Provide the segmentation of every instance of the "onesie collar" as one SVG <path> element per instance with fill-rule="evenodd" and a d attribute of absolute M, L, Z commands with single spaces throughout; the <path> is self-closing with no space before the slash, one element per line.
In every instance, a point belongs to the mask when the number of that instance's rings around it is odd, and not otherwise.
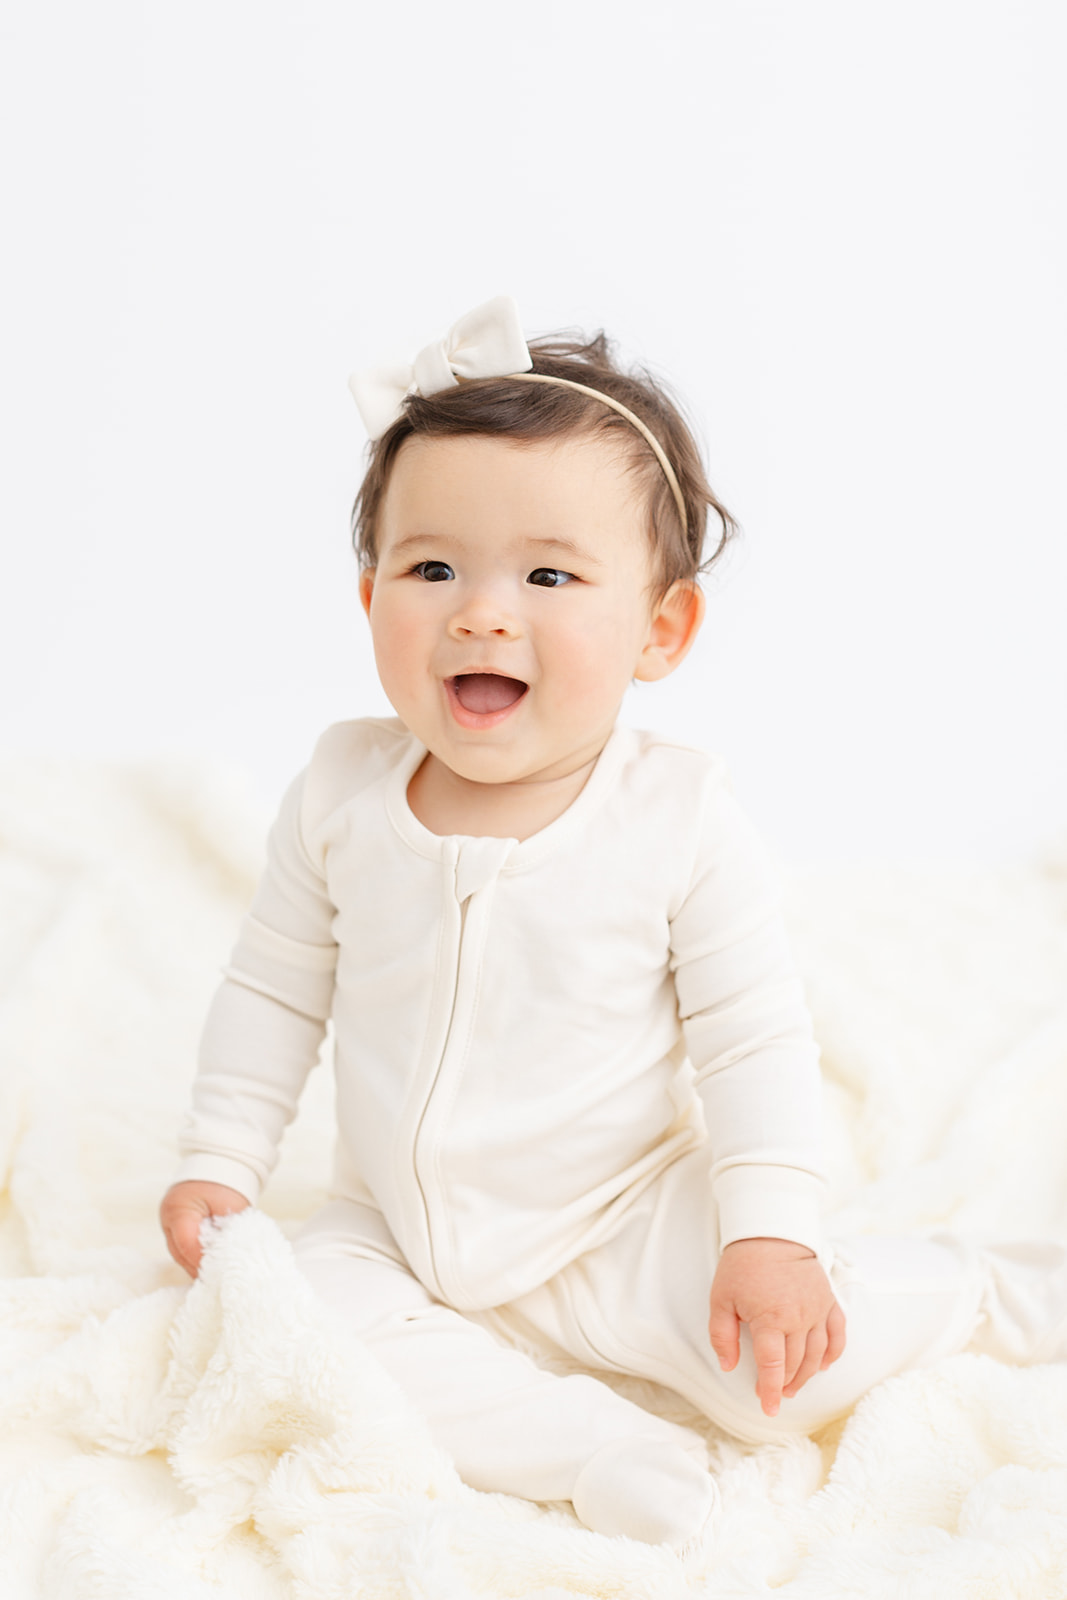
<path fill-rule="evenodd" d="M 522 841 L 511 839 L 502 842 L 511 846 L 503 855 L 500 870 L 506 874 L 527 870 L 552 853 L 585 825 L 614 785 L 637 740 L 634 730 L 616 724 L 581 791 L 568 808 L 544 828 Z M 396 765 L 386 782 L 385 805 L 393 828 L 410 848 L 425 858 L 437 860 L 455 856 L 457 843 L 472 836 L 461 835 L 440 836 L 428 829 L 416 818 L 407 801 L 407 788 L 416 770 L 428 752 L 426 746 L 410 733 Z"/>

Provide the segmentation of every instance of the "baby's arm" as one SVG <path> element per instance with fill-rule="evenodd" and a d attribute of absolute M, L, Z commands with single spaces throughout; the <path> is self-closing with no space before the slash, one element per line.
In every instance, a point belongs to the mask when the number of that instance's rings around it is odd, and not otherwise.
<path fill-rule="evenodd" d="M 275 1163 L 282 1134 L 296 1112 L 300 1093 L 320 1048 L 331 1008 L 337 948 L 330 931 L 335 910 L 328 898 L 322 868 L 307 851 L 302 826 L 304 775 L 289 789 L 269 838 L 267 867 L 204 1025 L 190 1113 L 178 1141 L 183 1160 L 161 1205 L 161 1219 L 172 1256 L 194 1276 L 200 1260 L 199 1228 L 206 1217 L 225 1215 L 254 1204 Z"/>
<path fill-rule="evenodd" d="M 817 1050 L 800 983 L 793 967 L 772 872 L 755 833 L 723 785 L 708 794 L 703 838 L 688 889 L 670 924 L 679 1011 L 714 1154 L 711 1176 L 721 1251 L 711 1294 L 709 1337 L 725 1371 L 737 1365 L 740 1323 L 750 1327 L 758 1371 L 757 1391 L 766 1414 L 776 1415 L 782 1394 L 794 1395 L 814 1373 L 838 1358 L 844 1347 L 844 1319 L 819 1258 L 826 1256 L 821 1224 L 821 1095 Z"/>

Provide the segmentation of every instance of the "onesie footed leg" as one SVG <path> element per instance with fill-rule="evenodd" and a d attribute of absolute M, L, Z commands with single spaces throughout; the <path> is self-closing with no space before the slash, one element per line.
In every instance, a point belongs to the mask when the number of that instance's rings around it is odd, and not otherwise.
<path fill-rule="evenodd" d="M 720 1501 L 715 1479 L 689 1453 L 658 1438 L 635 1436 L 610 1442 L 595 1452 L 582 1468 L 573 1487 L 572 1502 L 579 1520 L 593 1531 L 608 1535 L 620 1535 L 651 1544 L 666 1543 L 681 1551 L 696 1544 L 712 1523 Z"/>
<path fill-rule="evenodd" d="M 1012 1364 L 1033 1364 L 1067 1360 L 1067 1245 L 1050 1240 L 1030 1239 L 975 1247 L 975 1254 L 985 1270 L 986 1284 L 981 1303 L 979 1321 L 968 1348 Z"/>
<path fill-rule="evenodd" d="M 450 1454 L 462 1479 L 475 1489 L 512 1494 L 535 1501 L 572 1501 L 579 1519 L 592 1530 L 678 1545 L 699 1535 L 717 1498 L 702 1437 L 692 1430 L 653 1415 L 588 1374 L 555 1375 L 456 1310 L 434 1299 L 408 1269 L 392 1259 L 351 1254 L 319 1228 L 307 1228 L 296 1242 L 296 1261 L 319 1295 L 372 1352 L 425 1417 L 435 1442 Z"/>
<path fill-rule="evenodd" d="M 698 1433 L 650 1414 L 589 1374 L 558 1375 L 541 1369 L 525 1354 L 500 1344 L 492 1334 L 447 1306 L 433 1304 L 389 1315 L 360 1336 L 427 1418 L 435 1441 L 450 1453 L 463 1480 L 485 1492 L 505 1492 L 540 1502 L 571 1500 L 580 1519 L 596 1531 L 610 1531 L 587 1520 L 576 1498 L 576 1485 L 595 1455 L 639 1442 L 633 1460 L 652 1447 L 674 1462 L 677 1481 L 698 1477 L 710 1485 L 706 1449 Z M 642 1482 L 656 1476 L 650 1467 Z M 659 1498 L 669 1499 L 668 1484 Z"/>

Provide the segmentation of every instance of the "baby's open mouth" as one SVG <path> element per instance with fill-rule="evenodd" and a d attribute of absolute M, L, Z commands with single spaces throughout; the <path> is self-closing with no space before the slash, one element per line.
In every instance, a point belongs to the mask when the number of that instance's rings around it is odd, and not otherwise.
<path fill-rule="evenodd" d="M 470 712 L 484 714 L 506 709 L 518 701 L 526 692 L 528 685 L 520 680 L 506 676 L 487 673 L 471 673 L 457 675 L 448 680 L 460 704 Z"/>

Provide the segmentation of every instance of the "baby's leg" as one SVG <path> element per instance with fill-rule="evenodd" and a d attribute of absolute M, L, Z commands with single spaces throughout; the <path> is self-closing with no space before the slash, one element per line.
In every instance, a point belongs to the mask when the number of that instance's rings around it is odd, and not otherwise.
<path fill-rule="evenodd" d="M 810 1379 L 794 1398 L 784 1398 L 777 1418 L 764 1416 L 755 1393 L 756 1372 L 747 1330 L 742 1331 L 742 1358 L 732 1373 L 723 1374 L 709 1342 L 707 1324 L 716 1246 L 716 1224 L 708 1177 L 709 1154 L 705 1147 L 681 1158 L 634 1204 L 621 1231 L 604 1245 L 577 1259 L 547 1284 L 516 1301 L 512 1309 L 534 1327 L 573 1327 L 573 1353 L 602 1367 L 649 1378 L 677 1392 L 726 1431 L 753 1443 L 816 1430 L 847 1411 L 876 1381 L 970 1347 L 1013 1361 L 1067 1357 L 1067 1250 L 1055 1244 L 982 1250 L 945 1234 L 936 1239 L 871 1237 L 841 1241 L 830 1279 L 848 1321 L 846 1351 L 832 1366 Z"/>
<path fill-rule="evenodd" d="M 319 1295 L 374 1354 L 425 1417 L 435 1441 L 451 1455 L 463 1480 L 479 1490 L 513 1494 L 534 1500 L 573 1500 L 580 1519 L 596 1531 L 679 1545 L 699 1531 L 714 1505 L 715 1494 L 702 1441 L 694 1432 L 648 1414 L 591 1376 L 550 1374 L 479 1324 L 433 1298 L 408 1269 L 380 1213 L 349 1201 L 334 1201 L 311 1219 L 294 1241 L 297 1264 Z M 638 1439 L 642 1458 L 659 1463 L 650 1485 L 626 1455 Z"/>

